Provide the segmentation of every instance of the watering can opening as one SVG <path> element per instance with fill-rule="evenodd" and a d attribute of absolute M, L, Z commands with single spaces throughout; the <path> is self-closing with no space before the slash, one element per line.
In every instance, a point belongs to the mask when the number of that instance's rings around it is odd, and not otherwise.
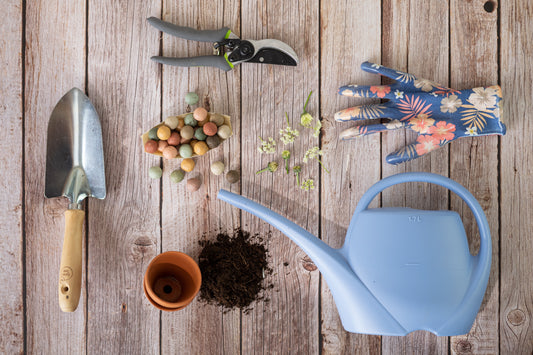
<path fill-rule="evenodd" d="M 464 334 L 469 331 L 481 304 L 487 286 L 491 260 L 491 240 L 487 220 L 480 205 L 466 189 L 452 180 L 435 174 L 425 173 L 403 173 L 386 178 L 372 186 L 362 197 L 351 220 L 344 246 L 340 249 L 334 249 L 292 222 L 267 208 L 241 196 L 223 190 L 219 192 L 218 198 L 253 214 L 276 227 L 303 249 L 317 266 L 324 277 L 333 295 L 344 328 L 351 332 L 384 335 L 405 335 L 416 330 L 425 330 L 444 336 Z M 429 182 L 446 187 L 463 199 L 474 213 L 480 231 L 481 243 L 478 255 L 472 256 L 469 250 L 465 232 L 459 215 L 452 211 L 429 211 L 406 208 L 389 208 L 367 209 L 370 203 L 379 192 L 388 187 L 402 182 Z"/>

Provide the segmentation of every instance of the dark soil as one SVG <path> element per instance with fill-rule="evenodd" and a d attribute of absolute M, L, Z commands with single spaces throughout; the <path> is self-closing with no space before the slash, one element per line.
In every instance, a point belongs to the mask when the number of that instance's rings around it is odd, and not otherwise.
<path fill-rule="evenodd" d="M 214 240 L 199 242 L 203 248 L 199 257 L 199 264 L 202 274 L 202 285 L 200 291 L 200 299 L 208 303 L 222 306 L 229 309 L 238 308 L 248 311 L 252 302 L 257 300 L 264 299 L 263 290 L 272 288 L 272 285 L 265 285 L 264 279 L 266 275 L 272 272 L 268 266 L 267 249 L 261 244 L 262 238 L 257 235 L 252 236 L 247 232 L 237 229 L 232 236 L 225 234 L 218 234 Z"/>

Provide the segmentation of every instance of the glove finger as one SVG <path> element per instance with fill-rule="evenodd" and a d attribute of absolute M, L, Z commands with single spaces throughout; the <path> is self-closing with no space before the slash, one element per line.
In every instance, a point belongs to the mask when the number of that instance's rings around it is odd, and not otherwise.
<path fill-rule="evenodd" d="M 386 158 L 387 163 L 395 165 L 408 161 L 413 160 L 441 147 L 450 141 L 445 141 L 441 144 L 439 140 L 434 137 L 430 135 L 419 135 L 416 142 L 404 147 L 393 153 L 389 154 Z"/>
<path fill-rule="evenodd" d="M 396 70 L 378 64 L 372 63 L 367 61 L 361 64 L 361 69 L 367 72 L 379 74 L 387 77 L 401 83 L 405 83 L 412 82 L 417 79 L 413 74 L 411 74 Z"/>
<path fill-rule="evenodd" d="M 342 110 L 334 114 L 334 119 L 337 121 L 343 121 L 360 120 L 382 118 L 400 118 L 401 114 L 397 109 L 393 108 L 394 104 L 393 102 L 387 102 L 382 104 L 362 105 L 356 106 Z"/>
<path fill-rule="evenodd" d="M 376 133 L 384 132 L 385 131 L 397 129 L 405 127 L 405 124 L 399 121 L 395 120 L 385 124 L 375 124 L 359 126 L 353 127 L 345 130 L 340 133 L 339 138 L 342 140 L 352 139 L 360 136 L 364 136 Z"/>
<path fill-rule="evenodd" d="M 395 99 L 395 96 L 393 91 L 394 87 L 390 85 L 375 85 L 367 86 L 351 85 L 347 85 L 339 88 L 337 93 L 343 96 L 355 97 L 368 98 Z"/>

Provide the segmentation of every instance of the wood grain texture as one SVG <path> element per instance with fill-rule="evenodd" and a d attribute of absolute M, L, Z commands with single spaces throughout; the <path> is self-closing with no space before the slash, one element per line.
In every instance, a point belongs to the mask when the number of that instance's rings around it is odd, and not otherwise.
<path fill-rule="evenodd" d="M 149 262 L 160 251 L 160 181 L 149 180 L 147 172 L 150 166 L 159 164 L 144 153 L 140 135 L 159 119 L 161 106 L 160 87 L 160 74 L 157 66 L 148 58 L 159 51 L 159 35 L 145 22 L 148 16 L 159 16 L 161 10 L 160 3 L 140 1 L 132 2 L 95 1 L 89 3 L 88 32 L 88 93 L 101 119 L 103 135 L 107 190 L 106 200 L 91 200 L 88 215 L 89 222 L 88 249 L 88 313 L 87 348 L 95 353 L 160 354 L 160 313 L 144 297 L 142 284 L 144 273 Z"/>
<path fill-rule="evenodd" d="M 334 112 L 360 104 L 360 100 L 337 95 L 338 87 L 349 84 L 367 85 L 380 83 L 380 76 L 367 74 L 360 69 L 360 64 L 365 61 L 379 62 L 381 55 L 381 28 L 380 24 L 381 10 L 379 2 L 371 1 L 348 2 L 336 1 L 321 1 L 321 114 L 324 126 L 322 140 L 325 165 L 332 167 L 332 174 L 322 174 L 321 195 L 321 238 L 332 247 L 340 247 L 344 240 L 351 217 L 360 198 L 369 187 L 380 179 L 380 138 L 378 134 L 348 141 L 342 141 L 337 138 L 341 131 L 354 125 L 354 123 L 337 123 L 333 118 Z M 347 333 L 342 327 L 336 306 L 326 283 L 322 277 L 321 288 L 321 317 L 322 351 L 327 354 L 376 354 L 380 353 L 380 337 Z M 377 206 L 378 201 L 373 201 L 372 206 Z"/>
<path fill-rule="evenodd" d="M 481 204 L 488 220 L 492 238 L 492 266 L 485 298 L 471 331 L 466 335 L 451 338 L 451 352 L 457 354 L 484 354 L 491 353 L 498 349 L 499 338 L 498 319 L 493 315 L 498 313 L 499 301 L 499 232 L 498 215 L 499 211 L 498 170 L 498 136 L 487 136 L 471 139 L 461 139 L 450 145 L 450 177 L 467 188 Z M 451 33 L 450 54 L 450 87 L 461 90 L 481 86 L 489 86 L 498 83 L 498 62 L 497 23 L 498 11 L 488 12 L 484 9 L 485 0 L 467 2 L 452 0 L 450 14 Z M 460 213 L 469 241 L 471 252 L 475 254 L 479 249 L 479 232 L 473 214 L 460 198 L 451 194 L 451 209 Z"/>
<path fill-rule="evenodd" d="M 0 129 L 5 135 L 0 144 L 0 166 L 4 167 L 1 174 L 0 187 L 0 226 L 0 238 L 2 245 L 0 252 L 0 283 L 2 287 L 0 291 L 0 326 L 4 330 L 0 332 L 0 353 L 22 353 L 24 349 L 24 339 L 23 262 L 23 223 L 22 219 L 23 207 L 23 147 L 20 143 L 24 136 L 23 125 L 23 100 L 22 75 L 23 71 L 22 42 L 23 31 L 22 24 L 23 3 L 19 0 L 5 1 L 0 4 L 0 12 L 4 15 L 4 19 L 0 22 L 0 78 L 0 96 L 4 100 L 0 106 Z"/>
<path fill-rule="evenodd" d="M 203 156 L 195 158 L 196 165 L 194 170 L 187 174 L 187 178 L 199 176 L 203 182 L 199 191 L 191 192 L 187 190 L 185 180 L 178 185 L 170 181 L 169 174 L 180 166 L 181 160 L 164 160 L 162 205 L 163 251 L 174 250 L 185 252 L 197 260 L 201 249 L 199 240 L 214 239 L 218 232 L 230 233 L 241 224 L 239 211 L 215 198 L 221 187 L 240 194 L 240 184 L 230 185 L 224 175 L 216 176 L 210 172 L 211 163 L 222 160 L 226 166 L 225 173 L 231 169 L 240 170 L 240 73 L 238 68 L 227 73 L 216 68 L 182 68 L 163 66 L 163 119 L 171 115 L 186 112 L 185 94 L 190 91 L 196 92 L 200 98 L 199 104 L 212 112 L 227 114 L 232 118 L 233 136 L 216 149 Z M 222 308 L 200 303 L 197 298 L 189 307 L 176 313 L 162 313 L 162 353 L 218 354 L 222 353 L 235 354 L 240 352 L 240 312 L 236 310 L 225 313 Z M 163 19 L 176 24 L 201 29 L 218 29 L 226 26 L 239 34 L 239 1 L 205 1 L 164 2 Z M 212 54 L 212 43 L 203 43 L 176 38 L 168 35 L 163 35 L 163 56 L 187 57 Z"/>
<path fill-rule="evenodd" d="M 530 84 L 533 79 L 533 66 L 531 60 L 533 53 L 533 28 L 531 20 L 533 13 L 533 1 L 511 1 L 501 3 L 501 49 L 500 54 L 501 84 L 505 99 L 502 116 L 508 128 L 507 135 L 501 139 L 500 173 L 501 177 L 501 286 L 500 309 L 500 349 L 503 354 L 529 354 L 533 352 L 533 277 L 531 257 L 533 249 L 532 232 L 533 206 L 531 202 L 533 196 L 532 168 L 533 154 L 531 147 L 533 140 L 533 128 L 531 120 L 531 114 L 533 107 L 533 91 Z"/>
<path fill-rule="evenodd" d="M 86 348 L 85 339 L 85 325 L 86 321 L 85 306 L 86 300 L 83 296 L 75 313 L 62 313 L 59 307 L 57 289 L 61 252 L 65 224 L 63 213 L 69 203 L 66 198 L 44 199 L 46 159 L 46 134 L 49 117 L 58 100 L 74 86 L 84 89 L 85 75 L 85 31 L 86 19 L 85 14 L 86 2 L 82 1 L 32 1 L 26 3 L 25 114 L 25 141 L 31 140 L 31 144 L 25 144 L 25 207 L 26 259 L 27 353 L 84 353 Z"/>
<path fill-rule="evenodd" d="M 408 29 L 407 40 L 404 50 L 396 49 L 399 55 L 392 58 L 389 53 L 387 60 L 396 60 L 407 57 L 407 72 L 415 75 L 419 78 L 424 78 L 447 85 L 448 81 L 448 55 L 449 51 L 448 34 L 448 1 L 430 2 L 416 0 L 409 3 L 409 13 L 406 19 L 405 9 L 392 2 L 386 7 L 388 16 L 404 19 L 393 24 L 394 27 L 388 28 L 390 40 L 401 41 L 407 36 L 399 34 Z M 421 209 L 448 209 L 448 195 L 445 189 L 434 185 L 417 183 L 409 183 L 387 189 L 382 198 L 382 207 L 400 207 L 405 206 Z M 382 348 L 383 354 L 442 354 L 447 353 L 448 339 L 444 337 L 437 337 L 431 333 L 422 331 L 416 331 L 404 337 L 382 337 Z M 426 171 L 448 176 L 448 147 L 437 150 L 428 155 L 406 163 L 404 167 L 393 168 L 389 167 L 385 168 L 383 176 L 388 173 L 407 171 Z M 389 142 L 401 145 L 392 147 L 386 145 L 389 141 L 385 142 L 383 151 L 387 153 L 395 151 L 405 144 L 411 144 L 418 135 L 410 130 L 406 135 L 406 142 Z M 397 133 L 389 132 L 383 136 Z M 405 203 L 401 200 L 404 193 Z M 406 65 L 400 61 L 399 65 Z"/>
<path fill-rule="evenodd" d="M 275 353 L 374 354 L 531 354 L 533 350 L 533 289 L 531 223 L 533 217 L 532 148 L 532 110 L 533 0 L 405 1 L 285 1 L 209 0 L 106 1 L 102 0 L 44 1 L 5 0 L 0 5 L 4 18 L 0 25 L 0 126 L 3 130 L 0 229 L 3 245 L 0 251 L 0 353 L 26 353 L 223 354 Z M 470 334 L 449 338 L 420 331 L 405 337 L 383 337 L 353 334 L 344 331 L 328 287 L 302 249 L 268 225 L 215 199 L 221 187 L 251 198 L 284 215 L 335 247 L 341 246 L 355 206 L 366 189 L 381 178 L 403 171 L 429 171 L 450 177 L 466 186 L 480 202 L 489 220 L 493 242 L 493 265 L 486 297 Z M 333 113 L 361 102 L 335 94 L 339 85 L 389 82 L 359 70 L 361 62 L 367 59 L 460 89 L 500 82 L 504 96 L 502 116 L 508 130 L 507 136 L 461 139 L 422 158 L 397 166 L 387 165 L 385 156 L 417 138 L 413 132 L 396 131 L 345 142 L 338 141 L 339 132 L 352 125 L 333 122 Z M 59 99 L 74 86 L 86 89 L 101 118 L 104 138 L 108 195 L 104 201 L 88 200 L 82 291 L 79 309 L 71 314 L 61 313 L 57 301 L 57 278 L 63 239 L 66 198 L 44 199 L 46 130 L 51 111 Z M 180 250 L 198 258 L 200 240 L 237 227 L 265 236 L 274 273 L 266 280 L 274 285 L 269 302 L 257 302 L 252 313 L 228 312 L 195 301 L 180 312 L 160 313 L 143 297 L 142 278 L 150 260 L 164 250 Z M 180 165 L 178 161 L 164 162 L 143 152 L 139 135 L 170 114 L 185 112 L 184 94 L 195 90 L 213 111 L 231 114 L 235 135 L 222 146 L 197 161 L 197 167 L 189 176 L 202 176 L 203 185 L 197 193 L 186 192 L 185 183 L 171 184 L 169 174 Z M 200 29 L 228 26 L 244 39 L 280 38 L 295 49 L 301 61 L 297 68 L 243 63 L 228 74 L 215 69 L 161 67 L 148 59 L 157 54 L 182 56 L 210 54 L 211 45 L 162 36 L 144 21 L 149 15 Z M 302 136 L 293 147 L 293 163 L 300 162 L 306 148 L 319 143 L 331 174 L 324 174 L 317 164 L 304 165 L 304 177 L 314 177 L 316 189 L 307 193 L 294 187 L 294 177 L 281 171 L 256 176 L 254 172 L 279 156 L 284 147 L 280 141 L 276 156 L 259 155 L 257 135 L 279 137 L 285 110 Z M 386 190 L 373 206 L 406 206 L 425 209 L 453 209 L 461 213 L 473 252 L 478 250 L 478 231 L 466 206 L 443 188 L 422 184 L 404 184 Z M 302 105 L 310 89 L 314 91 L 308 111 L 324 119 L 321 139 L 311 138 L 298 124 Z M 220 159 L 242 173 L 242 182 L 231 186 L 208 171 L 211 163 Z M 165 168 L 162 180 L 148 180 L 147 169 L 154 164 Z"/>
<path fill-rule="evenodd" d="M 291 152 L 291 166 L 298 164 L 302 166 L 302 179 L 312 178 L 318 183 L 319 175 L 318 163 L 303 164 L 303 157 L 307 149 L 319 144 L 318 139 L 313 137 L 298 124 L 303 105 L 310 90 L 315 91 L 308 106 L 309 112 L 318 113 L 318 51 L 319 39 L 318 16 L 318 1 L 295 2 L 277 1 L 242 2 L 242 26 L 241 37 L 249 39 L 278 39 L 290 45 L 298 55 L 300 62 L 297 67 L 250 64 L 242 64 L 242 191 L 244 195 L 280 213 L 314 234 L 318 234 L 318 190 L 305 191 L 297 188 L 294 175 L 285 173 L 281 152 L 288 148 Z M 256 303 L 252 312 L 242 315 L 242 353 L 297 353 L 314 354 L 319 352 L 317 335 L 319 331 L 318 304 L 319 272 L 307 261 L 305 253 L 284 235 L 247 213 L 242 213 L 243 228 L 265 236 L 267 247 L 270 253 L 270 263 L 273 273 L 266 280 L 275 287 L 266 294 L 270 301 Z M 279 139 L 279 130 L 286 127 L 285 113 L 287 111 L 291 127 L 300 130 L 300 137 L 291 145 L 285 147 Z M 275 138 L 278 142 L 277 151 L 274 155 L 260 154 L 257 149 L 260 142 L 258 136 Z M 254 174 L 265 167 L 273 159 L 281 165 L 276 173 Z"/>

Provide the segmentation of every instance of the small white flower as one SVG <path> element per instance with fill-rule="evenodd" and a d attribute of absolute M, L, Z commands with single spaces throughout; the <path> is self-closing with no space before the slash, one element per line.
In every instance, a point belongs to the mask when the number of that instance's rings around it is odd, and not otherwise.
<path fill-rule="evenodd" d="M 473 126 L 466 129 L 466 134 L 470 136 L 475 136 L 479 133 L 477 133 L 477 127 L 475 126 Z"/>
<path fill-rule="evenodd" d="M 371 67 L 377 69 L 381 68 L 381 65 L 375 63 L 371 65 Z"/>
<path fill-rule="evenodd" d="M 404 123 L 396 119 L 394 120 L 392 120 L 389 122 L 384 123 L 384 125 L 387 129 L 392 130 L 392 129 L 396 129 L 400 128 L 404 126 Z"/>
<path fill-rule="evenodd" d="M 304 156 L 303 161 L 305 163 L 307 163 L 309 159 L 314 159 L 323 154 L 323 152 L 318 148 L 320 147 L 316 146 L 307 150 Z"/>
<path fill-rule="evenodd" d="M 321 127 L 322 129 L 322 124 L 320 120 L 318 118 L 317 120 L 317 124 L 313 127 L 312 127 L 314 132 L 313 133 L 313 137 L 317 138 L 318 136 L 319 138 Z"/>
<path fill-rule="evenodd" d="M 435 97 L 439 96 L 438 95 L 437 93 L 433 92 L 429 94 Z"/>
<path fill-rule="evenodd" d="M 441 112 L 445 113 L 450 112 L 448 113 L 453 113 L 457 111 L 457 108 L 461 106 L 462 105 L 462 101 L 456 96 L 458 95 L 451 95 L 448 97 L 446 97 L 441 100 L 441 106 L 440 108 Z"/>
<path fill-rule="evenodd" d="M 307 179 L 302 183 L 301 188 L 302 189 L 306 191 L 309 191 L 310 189 L 314 189 L 314 183 L 313 179 Z"/>
<path fill-rule="evenodd" d="M 396 99 L 403 99 L 404 95 L 404 92 L 399 90 L 396 90 L 394 93 Z"/>
<path fill-rule="evenodd" d="M 288 125 L 285 129 L 281 129 L 279 132 L 281 137 L 280 138 L 284 145 L 291 143 L 293 143 L 295 140 L 299 135 L 299 131 L 295 129 L 293 129 L 289 126 Z"/>
<path fill-rule="evenodd" d="M 272 137 L 268 137 L 267 140 L 263 140 L 260 136 L 259 139 L 261 140 L 261 144 L 258 148 L 258 151 L 261 153 L 271 154 L 275 153 L 276 149 L 276 143 Z"/>

